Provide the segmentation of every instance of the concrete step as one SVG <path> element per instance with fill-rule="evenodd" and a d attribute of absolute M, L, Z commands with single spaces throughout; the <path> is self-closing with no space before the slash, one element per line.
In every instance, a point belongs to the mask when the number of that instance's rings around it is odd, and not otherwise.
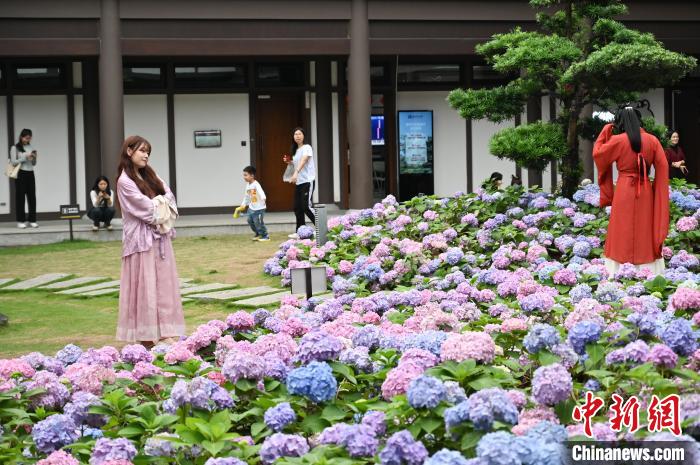
<path fill-rule="evenodd" d="M 4 286 L 11 282 L 16 281 L 16 278 L 0 278 L 0 287 Z"/>
<path fill-rule="evenodd" d="M 105 277 L 78 277 L 75 278 L 46 285 L 38 287 L 41 289 L 52 290 L 65 289 L 81 285 L 85 285 L 109 279 Z"/>
<path fill-rule="evenodd" d="M 113 280 L 107 282 L 65 290 L 57 292 L 60 294 L 73 295 L 82 294 L 93 291 L 111 288 L 116 288 L 117 291 L 121 280 Z"/>
<path fill-rule="evenodd" d="M 237 286 L 231 284 L 213 283 L 208 283 L 206 284 L 202 284 L 189 286 L 185 288 L 181 288 L 181 295 L 186 295 L 204 293 L 210 291 L 217 291 L 226 289 L 230 289 Z"/>
<path fill-rule="evenodd" d="M 26 290 L 34 288 L 66 278 L 71 275 L 64 273 L 48 273 L 50 274 L 45 274 L 4 287 L 3 290 Z"/>
<path fill-rule="evenodd" d="M 245 215 L 234 219 L 230 213 L 207 215 L 185 215 L 178 218 L 175 226 L 178 237 L 195 237 L 219 235 L 252 234 Z M 0 246 L 12 246 L 44 244 L 64 241 L 70 239 L 69 224 L 67 220 L 40 221 L 40 228 L 18 229 L 15 222 L 0 223 Z M 111 232 L 100 228 L 99 232 L 93 232 L 91 221 L 85 219 L 73 221 L 74 238 L 83 240 L 100 241 L 122 241 L 122 224 L 120 218 L 116 218 L 112 223 L 114 228 Z M 265 217 L 265 222 L 269 232 L 279 232 L 290 233 L 294 231 L 296 224 L 293 212 L 266 212 Z M 337 205 L 327 205 L 328 219 L 347 213 L 338 209 Z"/>
<path fill-rule="evenodd" d="M 267 286 L 259 286 L 261 287 L 246 288 L 206 293 L 192 294 L 188 294 L 189 298 L 205 300 L 232 300 L 250 296 L 254 296 L 273 293 L 280 289 Z"/>

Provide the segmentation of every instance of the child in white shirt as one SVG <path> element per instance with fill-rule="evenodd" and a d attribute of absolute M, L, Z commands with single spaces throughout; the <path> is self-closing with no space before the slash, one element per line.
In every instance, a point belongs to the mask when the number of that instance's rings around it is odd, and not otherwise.
<path fill-rule="evenodd" d="M 248 223 L 255 234 L 252 240 L 257 241 L 270 241 L 264 221 L 264 216 L 266 208 L 266 195 L 259 182 L 255 180 L 256 172 L 255 166 L 246 166 L 243 171 L 243 179 L 247 183 L 245 192 L 245 196 L 241 205 L 235 209 L 234 217 L 237 217 L 239 212 L 244 211 L 248 208 Z"/>

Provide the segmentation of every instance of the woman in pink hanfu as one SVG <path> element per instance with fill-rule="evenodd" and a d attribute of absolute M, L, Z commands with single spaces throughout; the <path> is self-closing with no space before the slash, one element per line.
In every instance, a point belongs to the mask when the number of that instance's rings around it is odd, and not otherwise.
<path fill-rule="evenodd" d="M 175 198 L 167 185 L 148 164 L 151 151 L 151 143 L 139 136 L 130 136 L 124 141 L 121 151 L 117 183 L 117 194 L 123 220 L 123 245 L 117 340 L 137 342 L 150 346 L 162 340 L 171 340 L 185 334 L 185 326 L 177 271 L 171 239 L 175 236 L 171 225 L 178 213 Z"/>

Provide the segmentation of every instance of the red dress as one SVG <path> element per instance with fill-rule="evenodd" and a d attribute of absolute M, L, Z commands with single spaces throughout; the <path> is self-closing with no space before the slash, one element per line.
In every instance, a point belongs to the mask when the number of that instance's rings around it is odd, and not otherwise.
<path fill-rule="evenodd" d="M 668 165 L 664 150 L 656 137 L 641 130 L 642 145 L 641 149 L 642 161 L 632 149 L 626 134 L 612 135 L 613 125 L 607 124 L 594 144 L 593 156 L 599 172 L 598 181 L 600 188 L 600 207 L 612 205 L 612 209 L 605 247 L 605 257 L 620 263 L 649 264 L 660 258 L 662 246 L 668 232 L 669 216 L 669 188 Z M 655 166 L 655 177 L 653 183 L 645 176 L 640 176 L 640 164 L 643 168 L 645 163 L 647 167 Z M 613 185 L 613 163 L 617 164 L 618 174 L 617 186 Z"/>

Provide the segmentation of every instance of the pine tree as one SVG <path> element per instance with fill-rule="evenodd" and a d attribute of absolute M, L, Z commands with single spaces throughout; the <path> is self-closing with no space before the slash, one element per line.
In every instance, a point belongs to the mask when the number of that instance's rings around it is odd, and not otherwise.
<path fill-rule="evenodd" d="M 627 8 L 621 0 L 530 0 L 531 7 L 541 11 L 537 14 L 538 31 L 524 31 L 518 28 L 508 33 L 494 35 L 490 41 L 475 48 L 496 71 L 512 78 L 504 85 L 483 89 L 456 89 L 449 94 L 448 101 L 464 118 L 479 119 L 501 122 L 522 114 L 529 98 L 549 95 L 557 99 L 561 109 L 555 122 L 540 122 L 502 130 L 491 139 L 490 148 L 494 155 L 515 161 L 519 166 L 541 170 L 552 160 L 559 161 L 563 179 L 563 194 L 570 197 L 576 190 L 582 170 L 579 159 L 579 135 L 584 107 L 589 104 L 610 108 L 622 103 L 638 99 L 639 93 L 669 85 L 679 80 L 696 66 L 697 59 L 668 50 L 649 33 L 644 33 L 628 28 L 615 18 L 627 13 Z"/>

